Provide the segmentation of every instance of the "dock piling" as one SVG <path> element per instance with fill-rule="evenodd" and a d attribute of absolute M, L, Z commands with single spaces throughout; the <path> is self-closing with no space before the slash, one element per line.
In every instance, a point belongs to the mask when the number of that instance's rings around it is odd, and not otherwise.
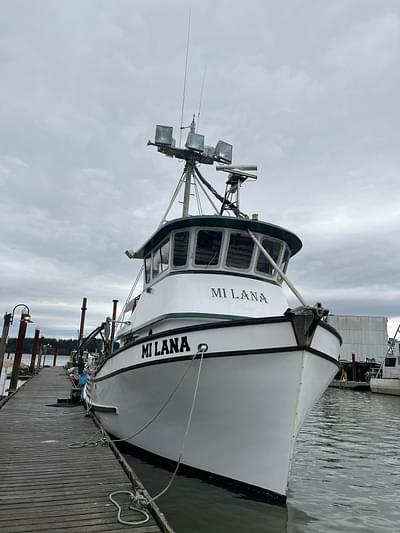
<path fill-rule="evenodd" d="M 118 300 L 114 298 L 113 303 L 112 322 L 111 328 L 110 345 L 110 354 L 113 350 L 113 345 L 115 333 L 116 320 L 117 312 L 117 308 Z"/>
<path fill-rule="evenodd" d="M 40 330 L 36 328 L 32 347 L 32 352 L 30 365 L 30 369 L 29 371 L 31 375 L 33 375 L 35 370 L 35 365 L 37 353 L 38 353 L 39 343 Z"/>
<path fill-rule="evenodd" d="M 6 348 L 8 336 L 9 329 L 12 319 L 12 314 L 10 313 L 5 313 L 4 318 L 2 334 L 0 342 L 0 377 L 1 375 L 3 366 L 4 356 Z"/>
<path fill-rule="evenodd" d="M 57 366 L 56 365 L 56 362 L 58 354 L 58 342 L 56 342 L 54 347 L 53 362 L 53 367 Z"/>
<path fill-rule="evenodd" d="M 80 328 L 79 332 L 78 347 L 81 342 L 83 338 L 85 321 L 85 317 L 87 308 L 87 299 L 85 296 L 82 301 L 81 313 Z"/>
<path fill-rule="evenodd" d="M 37 368 L 37 372 L 39 372 L 41 367 L 42 357 L 42 353 L 44 342 L 44 338 L 42 335 L 39 340 L 38 351 Z"/>
<path fill-rule="evenodd" d="M 21 315 L 17 341 L 12 372 L 11 377 L 8 394 L 10 395 L 15 392 L 17 388 L 18 378 L 22 356 L 23 350 L 24 341 L 28 322 L 30 318 L 29 314 L 23 311 Z"/>

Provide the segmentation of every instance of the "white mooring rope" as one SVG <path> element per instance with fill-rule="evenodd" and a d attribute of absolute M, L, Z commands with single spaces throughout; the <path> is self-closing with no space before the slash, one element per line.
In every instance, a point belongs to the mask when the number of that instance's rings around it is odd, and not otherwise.
<path fill-rule="evenodd" d="M 195 405 L 198 391 L 201 372 L 204 353 L 206 352 L 208 348 L 207 344 L 203 343 L 198 346 L 198 351 L 196 355 L 200 354 L 200 359 L 196 382 L 191 406 L 184 436 L 182 441 L 180 455 L 179 455 L 176 467 L 168 483 L 164 489 L 159 493 L 156 496 L 152 497 L 148 503 L 149 504 L 155 501 L 164 494 L 166 493 L 171 486 L 176 476 L 181 463 L 182 458 L 184 453 L 185 441 L 189 432 L 190 428 Z"/>
<path fill-rule="evenodd" d="M 189 433 L 198 392 L 202 367 L 204 353 L 208 350 L 208 346 L 205 342 L 198 345 L 198 349 L 191 359 L 180 379 L 164 403 L 150 421 L 134 434 L 122 439 L 117 439 L 112 442 L 121 442 L 133 438 L 138 435 L 154 422 L 169 403 L 179 388 L 187 374 L 194 360 L 200 355 L 199 365 L 194 392 L 184 435 L 182 440 L 180 452 L 176 466 L 170 479 L 165 488 L 149 500 L 147 500 L 143 493 L 138 490 L 136 494 L 129 491 L 115 491 L 109 494 L 109 500 L 118 508 L 117 517 L 118 522 L 124 525 L 137 526 L 142 525 L 148 522 L 150 518 L 150 514 L 141 507 L 147 506 L 154 502 L 168 491 L 175 479 L 180 466 L 184 451 L 186 439 Z M 116 494 L 129 494 L 132 503 L 128 508 L 143 515 L 144 519 L 137 521 L 126 521 L 121 518 L 122 508 L 120 504 L 113 498 Z M 86 441 L 71 443 L 67 446 L 70 448 L 95 447 L 99 444 L 107 444 L 108 441 L 103 430 L 101 430 L 102 438 L 98 440 L 92 440 L 92 437 Z M 99 432 L 97 431 L 93 436 Z"/>
<path fill-rule="evenodd" d="M 109 498 L 112 503 L 118 508 L 117 517 L 118 522 L 124 525 L 137 526 L 142 525 L 146 523 L 150 520 L 150 516 L 148 512 L 137 506 L 140 505 L 142 506 L 147 505 L 147 501 L 144 495 L 138 491 L 137 491 L 136 495 L 130 491 L 125 490 L 121 491 L 115 491 L 109 494 Z M 121 519 L 122 509 L 120 504 L 112 497 L 118 494 L 129 494 L 132 503 L 127 507 L 130 509 L 143 515 L 145 517 L 141 520 L 135 521 L 129 521 Z"/>

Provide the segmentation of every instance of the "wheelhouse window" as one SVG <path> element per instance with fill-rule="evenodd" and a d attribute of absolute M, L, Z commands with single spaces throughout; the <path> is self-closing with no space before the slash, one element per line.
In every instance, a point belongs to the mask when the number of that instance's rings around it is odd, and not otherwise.
<path fill-rule="evenodd" d="M 276 263 L 278 263 L 282 245 L 279 241 L 273 241 L 268 238 L 264 238 L 261 243 L 262 245 Z M 264 274 L 273 275 L 274 273 L 273 268 L 271 264 L 264 255 L 260 251 L 256 267 L 256 271 Z"/>
<path fill-rule="evenodd" d="M 188 250 L 189 240 L 189 231 L 176 232 L 174 237 L 173 260 L 173 266 L 178 268 L 186 265 L 187 263 Z"/>
<path fill-rule="evenodd" d="M 160 264 L 161 272 L 163 272 L 167 270 L 169 266 L 169 257 L 170 243 L 169 239 L 161 246 L 160 251 L 160 255 L 161 259 Z"/>
<path fill-rule="evenodd" d="M 394 357 L 389 357 L 385 359 L 385 367 L 395 367 L 396 365 L 396 358 Z"/>
<path fill-rule="evenodd" d="M 197 234 L 196 250 L 195 255 L 195 265 L 200 266 L 214 266 L 218 264 L 220 254 L 223 231 L 205 230 L 199 230 Z"/>
<path fill-rule="evenodd" d="M 231 233 L 229 241 L 229 245 L 226 258 L 226 267 L 248 270 L 249 269 L 251 262 L 254 246 L 253 240 L 248 235 L 241 233 Z"/>
<path fill-rule="evenodd" d="M 151 255 L 148 255 L 145 259 L 144 261 L 145 265 L 145 279 L 146 283 L 150 283 L 151 275 Z"/>
<path fill-rule="evenodd" d="M 169 265 L 169 256 L 170 242 L 168 238 L 164 243 L 154 250 L 152 260 L 152 277 L 153 279 L 161 274 L 167 270 Z"/>
<path fill-rule="evenodd" d="M 290 250 L 286 245 L 285 251 L 283 256 L 282 267 L 283 272 L 286 272 L 287 268 L 291 253 Z"/>

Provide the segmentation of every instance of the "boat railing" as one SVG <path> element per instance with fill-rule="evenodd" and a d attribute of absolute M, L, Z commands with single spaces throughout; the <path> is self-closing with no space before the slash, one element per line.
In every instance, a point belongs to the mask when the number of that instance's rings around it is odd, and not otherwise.
<path fill-rule="evenodd" d="M 376 376 L 374 376 L 376 379 L 381 378 L 383 378 L 383 371 L 386 361 L 387 358 L 391 356 L 393 357 L 393 353 L 394 347 L 396 344 L 397 338 L 400 332 L 400 322 L 396 330 L 394 337 L 390 338 L 389 337 L 387 351 L 383 360 L 377 372 Z"/>

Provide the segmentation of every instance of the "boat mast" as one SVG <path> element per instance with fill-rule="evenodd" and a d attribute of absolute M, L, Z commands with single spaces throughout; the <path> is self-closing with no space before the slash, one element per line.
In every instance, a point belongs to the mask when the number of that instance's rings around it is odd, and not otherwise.
<path fill-rule="evenodd" d="M 183 172 L 168 208 L 160 224 L 164 223 L 172 205 L 182 187 L 184 187 L 182 217 L 189 217 L 189 212 L 192 182 L 197 183 L 197 178 L 201 179 L 202 182 L 222 203 L 223 199 L 200 174 L 196 164 L 201 164 L 212 165 L 216 163 L 230 164 L 232 161 L 232 145 L 221 140 L 219 140 L 216 146 L 205 146 L 204 141 L 204 136 L 196 132 L 195 114 L 190 125 L 185 127 L 181 126 L 180 130 L 189 129 L 188 136 L 184 148 L 176 147 L 176 143 L 173 137 L 173 128 L 170 126 L 157 125 L 154 143 L 149 140 L 147 144 L 152 146 L 156 146 L 158 151 L 170 157 L 181 159 L 185 161 L 185 166 Z"/>
<path fill-rule="evenodd" d="M 192 177 L 194 173 L 195 160 L 191 159 L 187 159 L 185 167 L 185 183 L 183 204 L 182 217 L 185 217 L 189 215 L 190 198 L 191 192 Z M 194 134 L 196 129 L 194 114 L 192 121 L 189 127 L 190 129 L 190 133 Z"/>

